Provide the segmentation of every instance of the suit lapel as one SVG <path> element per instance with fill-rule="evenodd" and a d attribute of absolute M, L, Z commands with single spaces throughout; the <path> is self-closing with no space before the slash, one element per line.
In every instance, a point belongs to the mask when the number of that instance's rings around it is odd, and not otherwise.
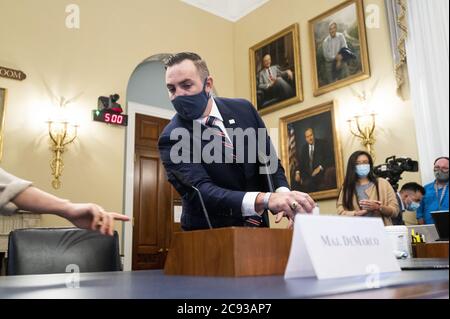
<path fill-rule="evenodd" d="M 234 117 L 232 113 L 228 107 L 219 99 L 215 99 L 216 104 L 223 119 L 223 123 L 226 129 L 231 128 L 229 129 L 233 129 L 239 127 L 240 127 L 239 119 Z"/>
<path fill-rule="evenodd" d="M 227 131 L 228 134 L 232 140 L 233 141 L 231 141 L 234 146 L 236 145 L 235 139 L 234 139 L 232 134 L 230 134 L 229 130 L 232 130 L 238 127 L 239 127 L 238 119 L 235 118 L 229 108 L 219 99 L 215 99 L 216 104 L 219 111 L 222 117 L 223 123 L 224 126 Z"/>
<path fill-rule="evenodd" d="M 220 99 L 215 99 L 216 104 L 223 119 L 223 123 L 226 129 L 234 129 L 239 128 L 246 129 L 242 126 L 241 119 L 238 117 L 233 115 L 233 113 L 230 108 L 223 103 Z M 242 163 L 235 164 L 240 168 L 246 179 L 247 179 L 248 175 L 247 173 L 250 172 L 248 165 L 246 162 Z M 236 148 L 236 139 L 230 134 L 228 135 L 233 139 L 232 143 Z M 245 142 L 244 147 L 244 155 L 248 153 L 247 145 Z"/>

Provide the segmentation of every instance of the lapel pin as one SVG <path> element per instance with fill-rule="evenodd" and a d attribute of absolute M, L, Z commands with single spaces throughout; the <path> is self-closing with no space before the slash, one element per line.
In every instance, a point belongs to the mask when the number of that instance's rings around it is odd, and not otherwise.
<path fill-rule="evenodd" d="M 229 122 L 229 124 L 235 124 L 235 120 L 234 119 L 230 119 Z"/>

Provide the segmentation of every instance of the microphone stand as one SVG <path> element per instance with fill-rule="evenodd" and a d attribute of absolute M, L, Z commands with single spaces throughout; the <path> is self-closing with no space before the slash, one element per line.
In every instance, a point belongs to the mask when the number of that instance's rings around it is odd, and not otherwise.
<path fill-rule="evenodd" d="M 262 163 L 264 166 L 265 173 L 267 181 L 269 192 L 273 193 L 275 192 L 273 184 L 272 177 L 269 171 L 268 164 L 268 159 L 266 155 L 260 152 L 259 153 L 258 155 L 260 163 Z M 265 210 L 262 216 L 266 224 L 270 229 L 270 224 L 268 214 Z"/>
<path fill-rule="evenodd" d="M 194 186 L 189 182 L 185 179 L 183 175 L 177 171 L 172 171 L 173 176 L 175 177 L 180 184 L 187 188 L 193 189 L 197 194 L 200 200 L 205 219 L 206 219 L 209 229 L 213 228 L 209 218 L 209 215 L 206 209 L 201 192 L 200 193 L 199 189 Z"/>

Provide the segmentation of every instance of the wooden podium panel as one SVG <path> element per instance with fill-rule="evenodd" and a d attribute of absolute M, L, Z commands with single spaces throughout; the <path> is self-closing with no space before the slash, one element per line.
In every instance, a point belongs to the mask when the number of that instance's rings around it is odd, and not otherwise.
<path fill-rule="evenodd" d="M 284 229 L 256 228 L 238 227 L 221 228 L 175 233 L 167 257 L 164 270 L 166 275 L 226 276 L 231 277 L 269 275 L 280 275 L 284 274 L 290 251 L 293 230 Z"/>
<path fill-rule="evenodd" d="M 447 241 L 443 241 L 441 242 L 425 243 L 413 244 L 413 249 L 415 252 L 415 257 L 418 258 L 449 258 L 449 242 Z"/>

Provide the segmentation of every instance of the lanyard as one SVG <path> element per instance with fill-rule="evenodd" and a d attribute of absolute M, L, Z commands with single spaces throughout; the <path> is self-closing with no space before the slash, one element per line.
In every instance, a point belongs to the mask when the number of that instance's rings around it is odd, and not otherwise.
<path fill-rule="evenodd" d="M 441 196 L 439 199 L 438 192 L 438 188 L 436 182 L 434 186 L 436 197 L 436 198 L 438 201 L 438 208 L 440 211 L 442 201 L 443 201 L 448 184 L 448 182 L 444 187 L 442 191 Z"/>

